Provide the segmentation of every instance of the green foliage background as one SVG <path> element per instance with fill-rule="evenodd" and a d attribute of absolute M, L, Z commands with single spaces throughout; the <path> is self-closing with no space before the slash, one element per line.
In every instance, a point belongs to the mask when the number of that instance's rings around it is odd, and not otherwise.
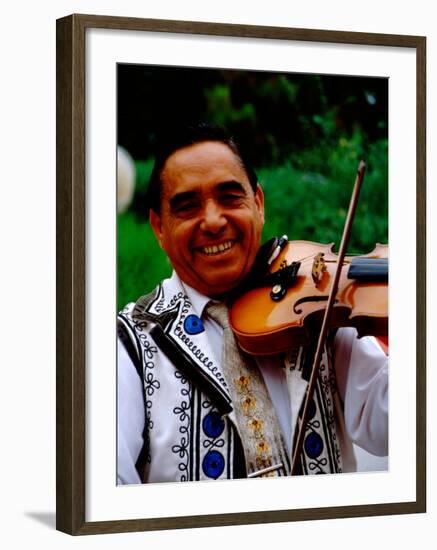
<path fill-rule="evenodd" d="M 118 216 L 118 308 L 153 289 L 160 280 L 172 272 L 165 254 L 160 249 L 145 218 L 145 192 L 153 163 L 153 148 L 160 130 L 174 124 L 205 120 L 223 125 L 248 146 L 247 152 L 256 169 L 266 199 L 266 222 L 263 235 L 264 241 L 275 235 L 287 234 L 290 239 L 305 239 L 324 243 L 333 242 L 338 247 L 359 160 L 366 160 L 367 169 L 349 247 L 349 253 L 363 253 L 371 251 L 376 242 L 388 242 L 388 155 L 387 110 L 388 92 L 387 80 L 382 79 L 191 69 L 121 65 L 118 74 L 118 140 L 135 158 L 137 175 L 135 197 L 128 211 Z"/>

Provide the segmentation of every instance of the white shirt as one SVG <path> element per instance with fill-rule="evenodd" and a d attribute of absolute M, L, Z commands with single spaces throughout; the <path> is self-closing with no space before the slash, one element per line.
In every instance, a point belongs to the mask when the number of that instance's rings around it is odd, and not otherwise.
<path fill-rule="evenodd" d="M 343 401 L 346 430 L 352 442 L 376 456 L 386 456 L 388 452 L 388 359 L 373 337 L 357 338 L 356 330 L 352 328 L 338 329 L 335 339 L 335 367 L 338 387 Z M 141 483 L 135 464 L 143 444 L 143 434 L 145 419 L 143 393 L 143 384 L 122 342 L 118 340 L 118 466 L 118 482 L 124 484 Z M 284 369 L 279 368 L 279 356 L 264 356 L 255 358 L 262 373 L 278 418 L 285 442 L 292 441 L 292 420 L 290 416 L 290 398 L 285 378 Z M 207 316 L 204 310 L 210 299 L 187 285 L 182 283 L 195 311 L 202 320 L 215 356 L 221 361 L 222 352 L 223 330 L 218 324 Z"/>

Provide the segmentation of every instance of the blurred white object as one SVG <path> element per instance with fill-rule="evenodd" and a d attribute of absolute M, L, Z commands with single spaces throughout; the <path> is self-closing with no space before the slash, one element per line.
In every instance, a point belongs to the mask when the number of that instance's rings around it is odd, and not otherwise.
<path fill-rule="evenodd" d="M 135 165 L 134 160 L 124 147 L 118 146 L 117 149 L 117 212 L 121 213 L 126 211 L 130 204 L 134 195 L 136 174 Z"/>

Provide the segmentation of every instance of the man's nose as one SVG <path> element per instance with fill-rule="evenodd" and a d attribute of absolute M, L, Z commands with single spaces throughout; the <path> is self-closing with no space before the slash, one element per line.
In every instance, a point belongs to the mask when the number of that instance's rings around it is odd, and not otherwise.
<path fill-rule="evenodd" d="M 209 201 L 205 204 L 201 226 L 201 230 L 217 233 L 226 225 L 227 221 L 222 208 L 214 201 Z"/>

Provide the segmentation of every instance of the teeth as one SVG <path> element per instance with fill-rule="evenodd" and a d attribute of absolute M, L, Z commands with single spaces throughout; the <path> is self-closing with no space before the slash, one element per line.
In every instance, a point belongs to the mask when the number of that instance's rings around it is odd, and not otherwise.
<path fill-rule="evenodd" d="M 210 255 L 214 255 L 225 251 L 233 247 L 233 242 L 231 241 L 227 241 L 227 242 L 219 244 L 220 245 L 214 245 L 206 247 L 203 247 L 202 250 L 205 254 Z"/>

